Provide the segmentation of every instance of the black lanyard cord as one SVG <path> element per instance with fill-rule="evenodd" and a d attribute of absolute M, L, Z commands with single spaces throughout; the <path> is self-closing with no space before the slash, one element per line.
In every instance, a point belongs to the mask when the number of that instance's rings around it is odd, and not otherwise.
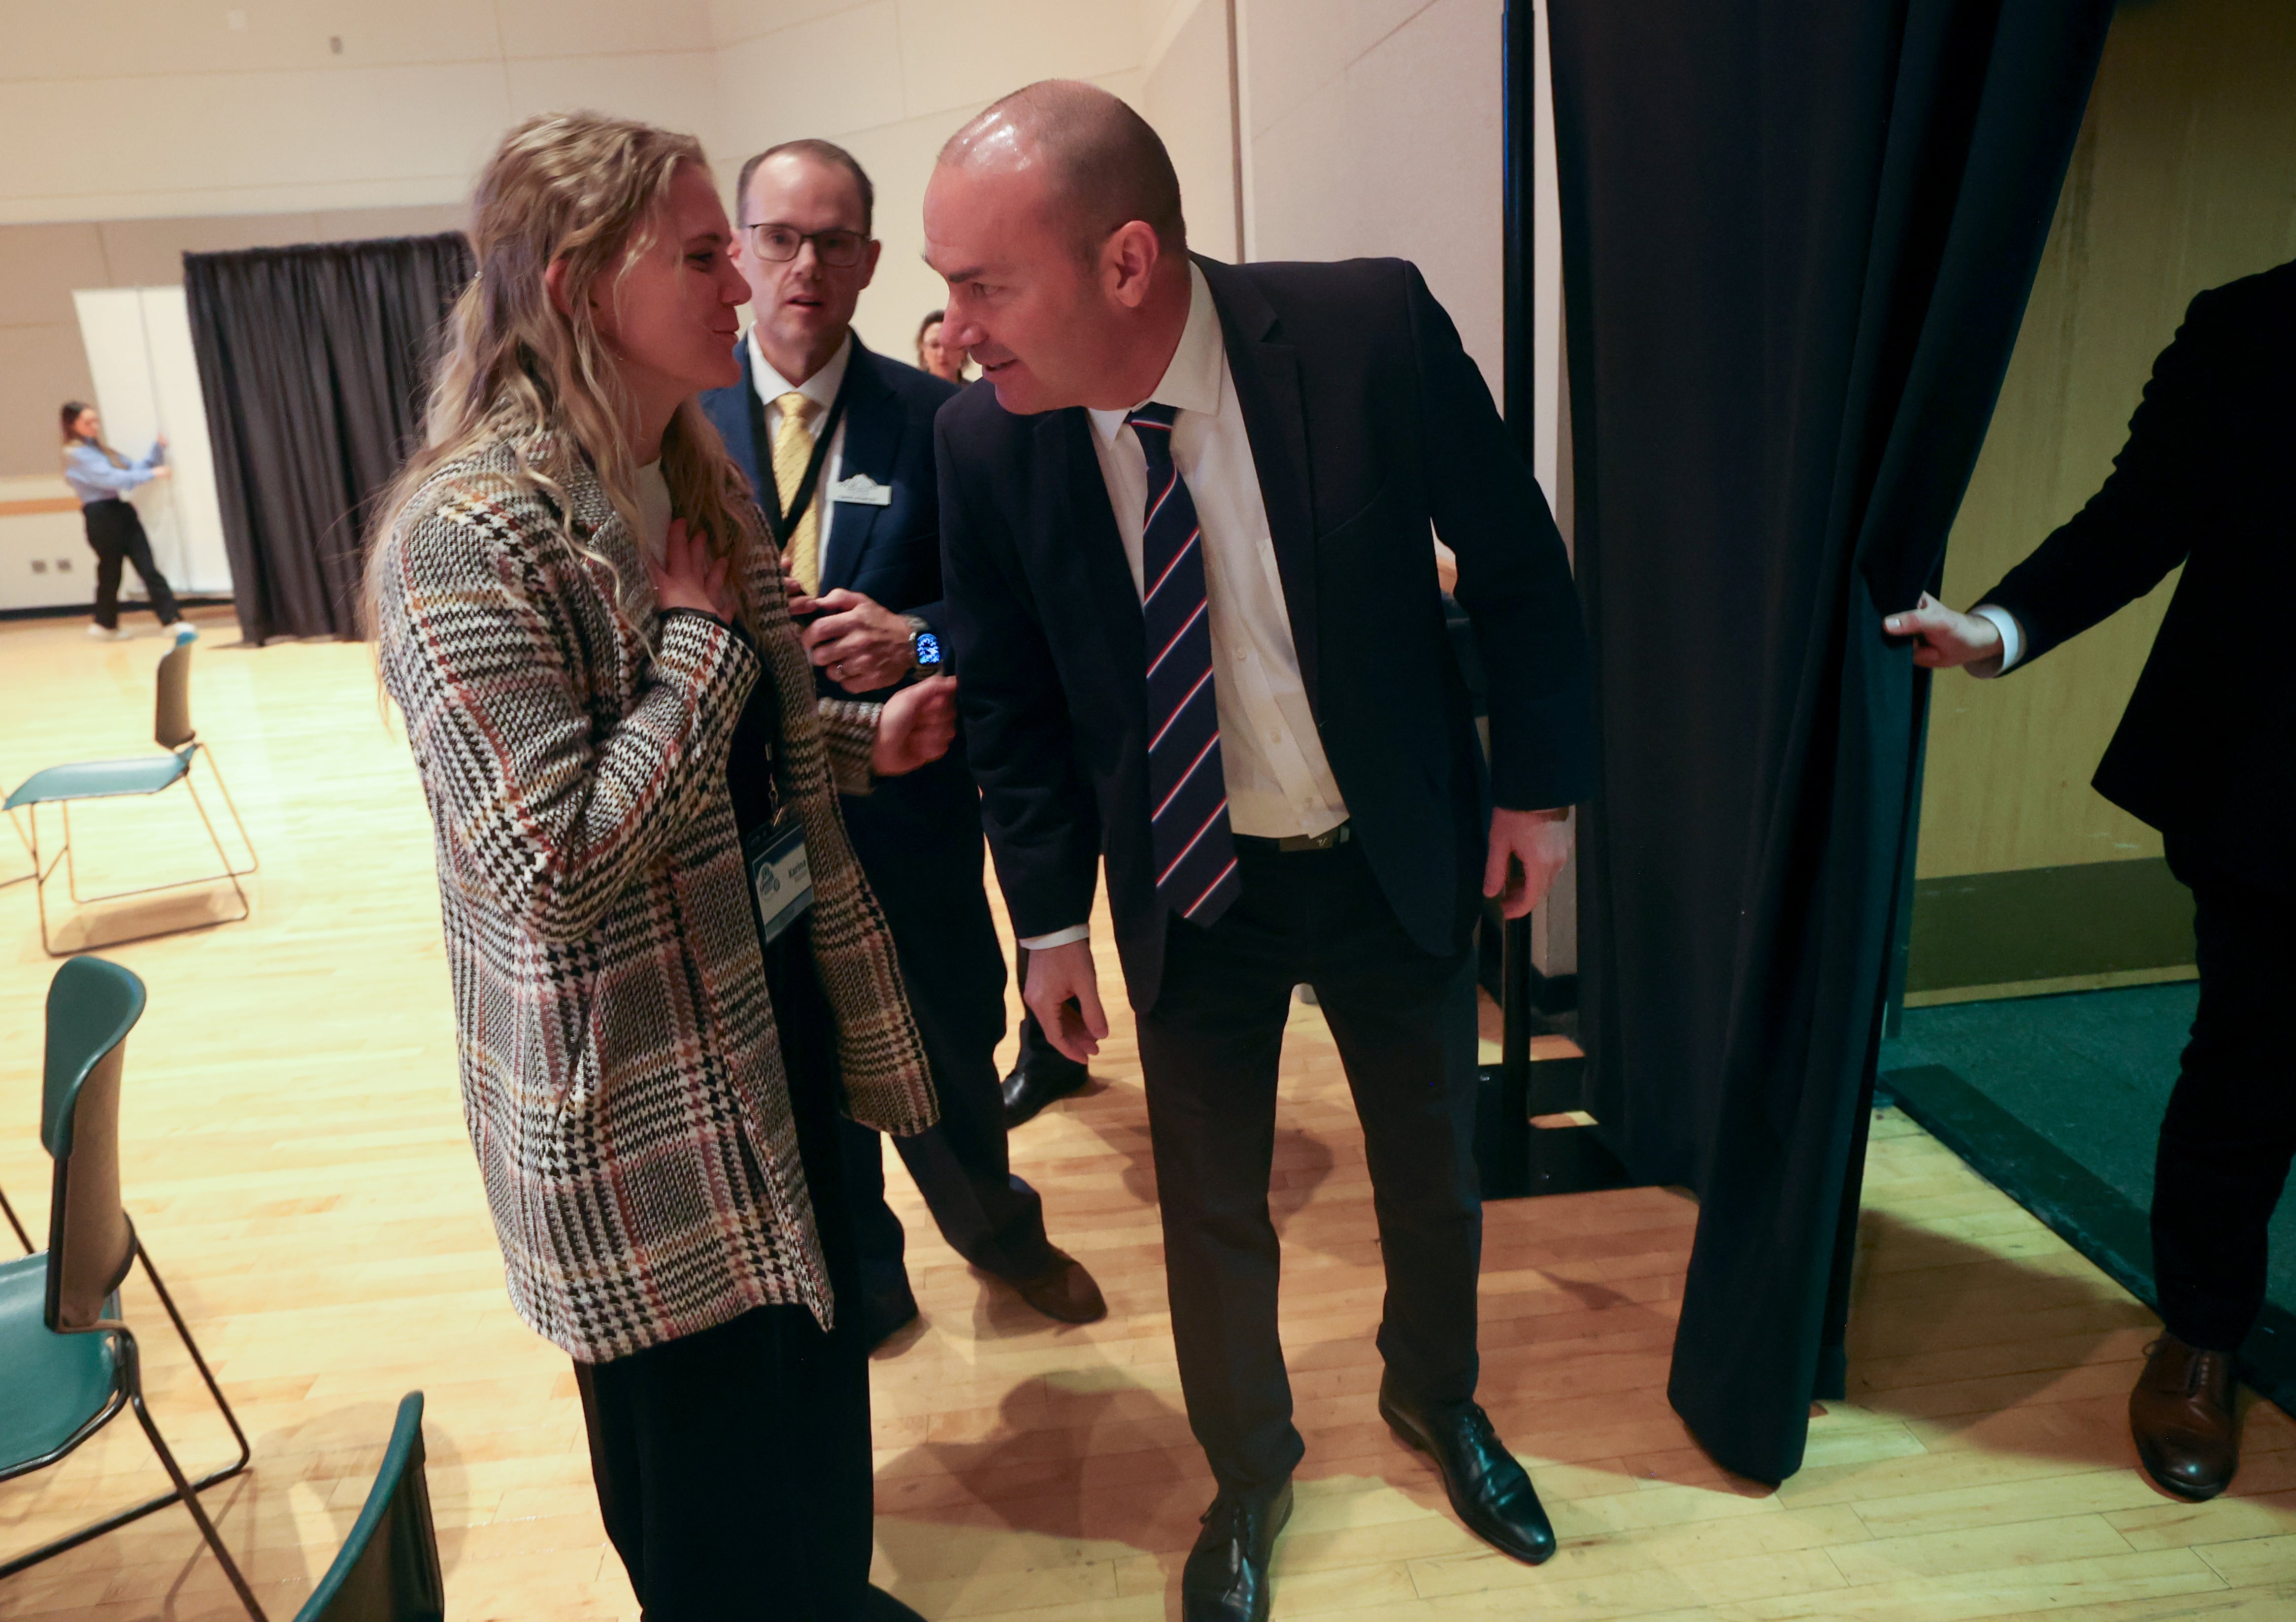
<path fill-rule="evenodd" d="M 767 431 L 766 404 L 753 381 L 746 392 L 755 459 L 759 468 L 760 507 L 778 547 L 784 549 L 812 503 L 817 483 L 843 414 L 853 376 L 853 361 L 849 356 L 846 373 L 816 438 L 811 456 L 788 508 L 783 511 L 773 463 L 771 437 Z"/>

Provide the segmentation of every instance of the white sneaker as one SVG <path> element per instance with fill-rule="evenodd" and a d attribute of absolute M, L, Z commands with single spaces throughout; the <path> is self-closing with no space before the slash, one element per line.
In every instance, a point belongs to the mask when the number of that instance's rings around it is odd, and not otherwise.
<path fill-rule="evenodd" d="M 105 642 L 127 641 L 132 638 L 133 633 L 124 626 L 108 628 L 92 622 L 87 628 L 87 634 L 90 639 Z"/>
<path fill-rule="evenodd" d="M 175 643 L 179 646 L 191 643 L 198 638 L 199 634 L 196 628 L 187 621 L 179 620 L 168 629 Z"/>

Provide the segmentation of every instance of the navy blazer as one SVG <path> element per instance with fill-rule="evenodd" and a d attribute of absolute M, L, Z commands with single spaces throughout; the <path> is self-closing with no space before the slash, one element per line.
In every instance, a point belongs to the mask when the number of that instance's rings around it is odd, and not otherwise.
<path fill-rule="evenodd" d="M 2119 727 L 2093 779 L 2098 792 L 2168 836 L 2182 859 L 2232 872 L 2267 888 L 2296 897 L 2296 859 L 2288 839 L 2296 790 L 2296 688 L 2281 621 L 2296 584 L 2290 514 L 2296 510 L 2296 261 L 2197 295 L 2171 345 L 2159 356 L 2111 476 L 2089 501 L 1981 599 L 2010 610 L 2027 636 L 2020 669 L 2153 588 L 2179 563 L 2185 569 Z"/>
<path fill-rule="evenodd" d="M 1589 659 L 1567 555 L 1548 511 L 1449 319 L 1412 266 L 1398 260 L 1228 266 L 1199 258 L 1217 308 L 1260 486 L 1306 692 L 1358 841 L 1399 922 L 1425 951 L 1459 950 L 1479 914 L 1486 823 L 1472 704 L 1449 642 L 1431 541 L 1431 522 L 1460 558 L 1457 590 L 1489 672 L 1492 779 L 1498 803 L 1521 809 L 1567 806 L 1587 797 L 1595 782 Z M 1155 897 L 1147 791 L 1144 635 L 1141 609 L 1082 409 L 1015 416 L 981 383 L 956 397 L 938 417 L 944 560 L 963 715 L 994 855 L 1018 935 L 1038 935 L 1086 918 L 1103 849 L 1119 948 L 1135 1007 L 1152 1009 L 1160 983 L 1166 914 Z"/>
<path fill-rule="evenodd" d="M 849 588 L 895 611 L 919 615 L 944 635 L 937 484 L 932 430 L 935 413 L 956 390 L 953 385 L 869 350 L 856 336 L 849 362 L 840 479 L 864 474 L 891 491 L 887 505 L 831 501 L 826 466 L 816 498 L 826 518 L 822 589 Z M 882 780 L 870 795 L 845 797 L 844 810 L 855 849 L 899 938 L 966 942 L 965 955 L 977 958 L 984 937 L 1001 986 L 1003 962 L 987 920 L 979 801 L 960 739 L 941 760 L 903 777 Z M 747 403 L 752 387 L 749 342 L 737 344 L 742 381 L 701 394 L 700 403 L 754 489 L 762 487 Z M 883 696 L 849 694 L 816 669 L 817 690 L 826 696 Z"/>

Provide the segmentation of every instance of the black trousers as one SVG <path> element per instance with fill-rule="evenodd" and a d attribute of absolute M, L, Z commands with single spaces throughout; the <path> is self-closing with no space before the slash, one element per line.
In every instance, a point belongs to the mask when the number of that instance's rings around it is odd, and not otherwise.
<path fill-rule="evenodd" d="M 151 607 L 163 626 L 174 624 L 182 618 L 171 588 L 152 557 L 148 537 L 135 507 L 126 500 L 115 497 L 83 504 L 86 539 L 98 559 L 94 618 L 96 623 L 108 630 L 117 627 L 119 610 L 119 594 L 125 562 L 133 564 L 149 595 Z"/>
<path fill-rule="evenodd" d="M 1476 1052 L 1472 953 L 1431 956 L 1407 938 L 1356 844 L 1308 853 L 1240 849 L 1241 896 L 1209 930 L 1171 921 L 1161 992 L 1137 1025 L 1165 1243 L 1168 1295 L 1182 1384 L 1192 1428 L 1224 1489 L 1259 1487 L 1289 1473 L 1303 1454 L 1276 1325 L 1280 1243 L 1268 1210 L 1281 1039 L 1295 984 L 1312 985 L 1340 1051 L 1364 1131 L 1388 1287 L 1377 1346 L 1399 1388 L 1430 1402 L 1470 1398 L 1477 1383 L 1476 1316 L 1481 1221 L 1473 1148 Z"/>
<path fill-rule="evenodd" d="M 1004 1127 L 1004 1095 L 996 1077 L 996 1048 L 1005 1031 L 1004 958 L 981 881 L 979 840 L 959 856 L 963 880 L 926 896 L 913 864 L 868 866 L 874 846 L 861 855 L 900 955 L 900 974 L 941 1102 L 940 1124 L 892 1143 L 945 1240 L 965 1261 L 1002 1278 L 1030 1278 L 1052 1266 L 1052 1242 L 1045 1235 L 1045 1201 L 1013 1171 Z M 907 1301 L 907 1236 L 884 1199 L 884 1140 L 865 1126 L 840 1121 L 847 1194 L 861 1261 L 861 1282 L 877 1302 Z"/>
<path fill-rule="evenodd" d="M 868 1590 L 873 1520 L 868 1364 L 853 1297 L 855 1254 L 844 1204 L 837 1135 L 837 1065 L 832 1019 L 813 969 L 807 930 L 796 925 L 768 950 L 767 977 L 780 1031 L 803 1165 L 836 1298 L 835 1327 L 824 1331 L 804 1306 L 761 1307 L 724 1324 L 597 1365 L 576 1364 L 603 1518 L 649 1622 L 833 1622 L 882 1614 L 883 1600 Z"/>
<path fill-rule="evenodd" d="M 2296 901 L 2210 864 L 2204 855 L 2172 838 L 2167 848 L 2172 871 L 2195 895 L 2200 1000 L 2188 1045 L 2160 1132 L 2152 1222 L 2156 1282 L 2162 1318 L 2169 1331 L 2196 1348 L 2235 1351 L 2255 1323 L 2267 1287 L 2267 1227 L 2296 1152 L 2296 1055 L 2285 1035 L 2284 1007 L 2296 977 L 2296 938 L 2290 922 Z"/>
<path fill-rule="evenodd" d="M 1004 1028 L 1003 969 L 983 898 L 980 907 L 994 979 L 973 971 L 978 954 L 952 952 L 947 931 L 904 927 L 912 921 L 890 905 L 887 906 L 910 1000 L 942 1107 L 940 1122 L 922 1134 L 894 1140 L 896 1148 L 945 1238 L 960 1255 L 985 1271 L 1009 1280 L 1033 1276 L 1052 1265 L 1040 1196 L 1012 1171 L 994 1051 Z M 906 1298 L 905 1232 L 886 1201 L 882 1135 L 846 1120 L 840 1123 L 849 1204 L 853 1213 L 862 1282 L 876 1299 Z"/>

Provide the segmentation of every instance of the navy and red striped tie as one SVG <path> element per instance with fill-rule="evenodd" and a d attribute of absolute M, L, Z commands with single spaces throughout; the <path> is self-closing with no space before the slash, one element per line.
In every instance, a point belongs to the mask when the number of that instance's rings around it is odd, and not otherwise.
<path fill-rule="evenodd" d="M 1215 922 L 1241 890 L 1221 758 L 1201 528 L 1194 505 L 1172 455 L 1171 432 L 1177 408 L 1151 402 L 1127 416 L 1145 455 L 1148 487 L 1143 543 L 1144 616 L 1148 652 L 1146 679 L 1152 838 L 1158 897 L 1169 910 L 1201 926 Z"/>

